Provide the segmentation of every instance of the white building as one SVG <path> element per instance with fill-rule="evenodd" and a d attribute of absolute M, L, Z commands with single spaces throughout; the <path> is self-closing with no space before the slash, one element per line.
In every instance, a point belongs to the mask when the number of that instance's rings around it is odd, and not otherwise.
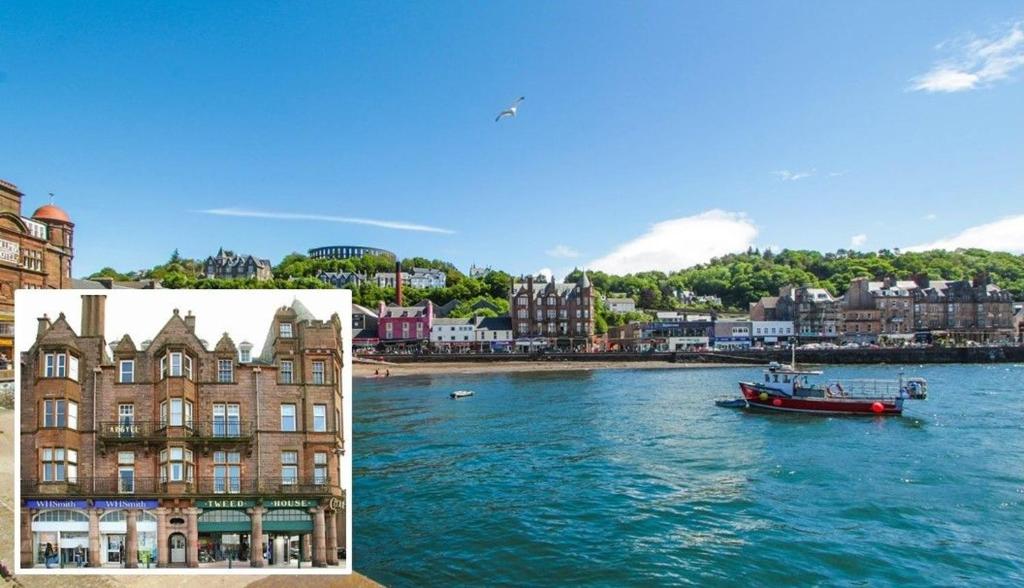
<path fill-rule="evenodd" d="M 795 333 L 793 321 L 751 321 L 751 338 L 756 343 L 763 343 L 767 345 L 773 345 L 781 342 L 785 342 L 795 335 Z"/>
<path fill-rule="evenodd" d="M 631 298 L 606 298 L 605 303 L 606 307 L 612 312 L 617 313 L 621 313 L 634 312 L 636 309 L 635 301 Z"/>
<path fill-rule="evenodd" d="M 510 317 L 470 317 L 466 318 L 435 318 L 431 326 L 430 341 L 438 348 L 444 350 L 463 348 L 471 348 L 481 350 L 498 350 L 512 345 L 513 339 L 512 323 Z"/>
<path fill-rule="evenodd" d="M 656 322 L 663 323 L 680 323 L 692 321 L 711 321 L 711 315 L 700 315 L 682 311 L 658 311 L 656 314 Z"/>
<path fill-rule="evenodd" d="M 445 272 L 441 270 L 425 268 L 413 268 L 411 272 L 401 271 L 401 277 L 403 286 L 408 286 L 427 289 L 442 288 L 446 286 L 447 277 Z M 395 272 L 381 272 L 374 275 L 372 280 L 379 287 L 385 287 L 392 288 L 396 287 Z"/>

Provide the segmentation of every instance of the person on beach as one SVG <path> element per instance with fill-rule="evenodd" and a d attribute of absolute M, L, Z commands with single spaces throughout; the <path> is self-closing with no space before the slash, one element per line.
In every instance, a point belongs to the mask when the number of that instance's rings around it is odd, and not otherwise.
<path fill-rule="evenodd" d="M 390 370 L 388 369 L 387 368 L 385 377 L 389 377 L 390 375 Z"/>

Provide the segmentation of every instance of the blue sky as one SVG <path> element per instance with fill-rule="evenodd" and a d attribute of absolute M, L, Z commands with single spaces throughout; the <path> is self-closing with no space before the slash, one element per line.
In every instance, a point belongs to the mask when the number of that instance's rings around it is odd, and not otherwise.
<path fill-rule="evenodd" d="M 613 270 L 671 268 L 749 245 L 816 249 L 983 245 L 1024 252 L 1024 8 L 1019 2 L 519 3 L 261 3 L 122 3 L 0 3 L 0 176 L 21 186 L 29 213 L 52 192 L 77 224 L 76 276 L 109 265 L 128 270 L 163 262 L 176 246 L 186 256 L 205 257 L 221 246 L 272 258 L 326 244 L 364 244 L 390 248 L 402 256 L 445 257 L 464 269 L 474 262 L 525 273 L 552 267 L 558 274 L 578 265 Z M 310 216 L 367 219 L 445 230 L 441 232 L 317 220 Z M 228 216 L 199 212 L 225 209 L 292 215 L 300 218 Z M 493 121 L 497 113 L 517 96 L 527 96 L 514 120 Z"/>

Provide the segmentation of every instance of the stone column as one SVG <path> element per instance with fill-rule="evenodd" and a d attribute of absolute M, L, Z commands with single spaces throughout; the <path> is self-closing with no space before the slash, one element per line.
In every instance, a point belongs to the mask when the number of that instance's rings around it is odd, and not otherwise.
<path fill-rule="evenodd" d="M 192 507 L 184 509 L 186 515 L 187 529 L 186 561 L 187 567 L 198 567 L 198 519 L 201 509 Z"/>
<path fill-rule="evenodd" d="M 125 567 L 130 568 L 138 568 L 138 540 L 137 527 L 138 509 L 128 509 L 126 520 L 127 528 L 125 552 Z"/>
<path fill-rule="evenodd" d="M 262 537 L 263 533 L 262 526 L 262 517 L 266 509 L 261 506 L 255 506 L 247 510 L 251 520 L 250 549 L 250 554 L 249 558 L 251 567 L 264 567 L 266 564 L 264 554 Z"/>
<path fill-rule="evenodd" d="M 301 559 L 304 561 L 311 561 L 312 557 L 312 534 L 306 534 L 302 536 L 302 555 Z"/>
<path fill-rule="evenodd" d="M 315 567 L 326 567 L 326 561 L 325 519 L 324 512 L 324 507 L 319 506 L 309 510 L 313 517 L 314 526 L 313 535 L 313 543 L 314 541 L 312 564 Z"/>
<path fill-rule="evenodd" d="M 168 566 L 169 560 L 169 535 L 167 527 L 167 520 L 168 508 L 160 507 L 154 510 L 157 521 L 157 536 L 156 541 L 157 559 L 156 566 L 162 568 Z"/>
<path fill-rule="evenodd" d="M 336 566 L 339 562 L 337 554 L 338 541 L 337 540 L 337 521 L 336 510 L 332 509 L 327 511 L 326 522 L 326 561 L 327 565 Z"/>
<path fill-rule="evenodd" d="M 100 510 L 95 508 L 90 508 L 88 512 L 89 516 L 89 545 L 88 562 L 90 567 L 101 567 L 101 550 L 99 526 L 99 522 Z"/>
<path fill-rule="evenodd" d="M 21 553 L 20 557 L 21 561 L 22 568 L 30 568 L 34 566 L 33 540 L 33 534 L 31 522 L 35 511 L 25 508 L 21 508 L 21 530 L 20 547 Z"/>

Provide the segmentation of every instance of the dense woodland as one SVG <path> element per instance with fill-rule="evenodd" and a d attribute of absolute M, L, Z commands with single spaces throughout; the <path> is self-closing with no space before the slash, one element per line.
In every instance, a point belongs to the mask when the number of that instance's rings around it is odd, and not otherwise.
<path fill-rule="evenodd" d="M 722 299 L 724 310 L 745 311 L 750 302 L 775 293 L 786 284 L 822 286 L 836 296 L 844 293 L 851 280 L 858 277 L 910 279 L 916 275 L 926 275 L 933 279 L 971 279 L 984 275 L 997 285 L 1012 292 L 1016 299 L 1024 299 L 1024 255 L 973 249 L 952 251 L 902 252 L 897 251 L 859 252 L 844 250 L 828 253 L 804 250 L 760 251 L 751 249 L 744 253 L 728 255 L 703 264 L 669 273 L 647 272 L 618 276 L 590 270 L 588 274 L 597 291 L 605 297 L 610 294 L 634 297 L 639 308 L 647 310 L 669 310 L 682 308 L 676 297 L 676 291 L 688 290 L 700 295 L 717 295 Z M 269 281 L 209 279 L 202 277 L 202 260 L 184 259 L 176 251 L 166 263 L 144 271 L 121 273 L 108 267 L 90 277 L 110 277 L 116 280 L 158 279 L 168 288 L 329 288 L 315 276 L 321 271 L 346 271 L 372 275 L 378 272 L 393 271 L 393 263 L 385 258 L 372 256 L 343 260 L 315 260 L 298 253 L 289 254 L 274 269 L 274 279 Z M 451 316 L 494 315 L 493 309 L 471 309 L 477 301 L 489 301 L 504 312 L 508 309 L 508 288 L 513 276 L 501 271 L 495 271 L 480 279 L 469 278 L 448 262 L 421 258 L 403 259 L 403 267 L 421 267 L 439 269 L 447 273 L 447 288 L 426 290 L 408 287 L 403 289 L 405 304 L 414 304 L 427 297 L 438 305 L 459 299 L 460 304 Z M 379 300 L 394 301 L 394 289 L 365 284 L 353 291 L 353 302 L 373 308 Z M 596 329 L 602 333 L 608 326 L 646 317 L 644 313 L 616 315 L 605 312 L 602 305 L 597 305 Z M 580 271 L 576 270 L 564 279 L 572 282 L 580 277 Z"/>

